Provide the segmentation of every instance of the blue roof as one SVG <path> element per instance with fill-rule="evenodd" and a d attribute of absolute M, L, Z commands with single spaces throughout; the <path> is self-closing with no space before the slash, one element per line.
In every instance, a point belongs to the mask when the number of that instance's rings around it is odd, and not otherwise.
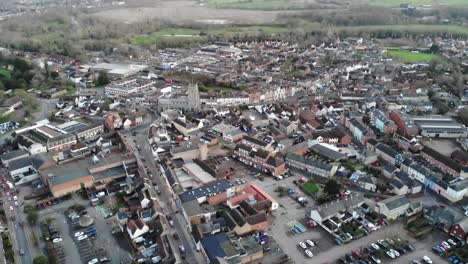
<path fill-rule="evenodd" d="M 201 241 L 203 246 L 208 257 L 212 263 L 218 263 L 217 261 L 217 257 L 223 258 L 227 255 L 226 254 L 221 245 L 225 243 L 224 242 L 228 241 L 228 236 L 224 233 L 219 233 L 215 235 L 211 235 L 204 237 Z"/>

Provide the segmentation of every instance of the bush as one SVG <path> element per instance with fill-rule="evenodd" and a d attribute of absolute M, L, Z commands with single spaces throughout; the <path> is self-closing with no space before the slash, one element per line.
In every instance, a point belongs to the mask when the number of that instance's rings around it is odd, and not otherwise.
<path fill-rule="evenodd" d="M 315 195 L 319 190 L 319 188 L 316 183 L 311 182 L 307 182 L 301 185 L 301 186 L 303 190 L 304 191 L 309 195 Z"/>

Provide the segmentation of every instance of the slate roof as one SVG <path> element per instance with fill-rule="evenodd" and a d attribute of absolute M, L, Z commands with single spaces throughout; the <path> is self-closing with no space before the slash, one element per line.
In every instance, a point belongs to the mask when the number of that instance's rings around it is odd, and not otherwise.
<path fill-rule="evenodd" d="M 184 192 L 178 195 L 183 203 L 203 197 L 208 196 L 213 196 L 217 194 L 225 192 L 228 188 L 232 188 L 230 184 L 227 180 L 223 179 L 219 179 L 221 180 L 214 181 L 206 185 L 190 190 Z"/>
<path fill-rule="evenodd" d="M 380 202 L 386 205 L 386 206 L 389 210 L 393 210 L 401 207 L 411 203 L 409 199 L 405 196 L 403 195 L 399 195 L 401 196 L 393 196 L 382 201 Z"/>

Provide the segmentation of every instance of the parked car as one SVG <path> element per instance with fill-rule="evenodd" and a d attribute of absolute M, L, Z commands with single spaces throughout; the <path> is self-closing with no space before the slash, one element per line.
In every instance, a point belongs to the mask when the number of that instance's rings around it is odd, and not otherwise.
<path fill-rule="evenodd" d="M 457 244 L 454 240 L 450 239 L 446 240 L 449 241 L 447 242 L 454 246 L 458 245 Z"/>
<path fill-rule="evenodd" d="M 373 255 L 372 254 L 371 258 L 375 263 L 380 264 L 383 262 L 377 257 Z"/>
<path fill-rule="evenodd" d="M 306 242 L 310 247 L 314 247 L 315 246 L 314 242 L 310 240 L 306 240 Z"/>
<path fill-rule="evenodd" d="M 310 258 L 312 258 L 314 256 L 312 252 L 309 250 L 305 250 L 305 254 Z"/>
<path fill-rule="evenodd" d="M 304 242 L 300 242 L 298 243 L 299 247 L 300 247 L 305 250 L 306 248 L 307 250 L 307 247 L 305 243 Z"/>
<path fill-rule="evenodd" d="M 371 245 L 373 249 L 374 248 L 375 250 L 379 250 L 380 248 L 376 243 L 372 243 Z"/>
<path fill-rule="evenodd" d="M 424 263 L 425 261 L 427 264 L 431 264 L 434 262 L 427 256 L 423 256 Z"/>
<path fill-rule="evenodd" d="M 78 237 L 77 240 L 80 241 L 85 239 L 89 236 L 85 235 L 81 235 L 83 236 Z"/>
<path fill-rule="evenodd" d="M 396 257 L 393 253 L 393 252 L 389 250 L 385 253 L 391 258 L 394 259 Z"/>
<path fill-rule="evenodd" d="M 64 240 L 60 237 L 56 238 L 55 238 L 51 241 L 54 243 L 58 243 L 63 241 Z"/>

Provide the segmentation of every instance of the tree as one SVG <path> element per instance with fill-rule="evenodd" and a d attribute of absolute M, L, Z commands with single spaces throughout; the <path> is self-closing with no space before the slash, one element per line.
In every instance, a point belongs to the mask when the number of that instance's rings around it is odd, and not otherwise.
<path fill-rule="evenodd" d="M 434 54 L 438 54 L 440 51 L 440 49 L 438 45 L 436 44 L 432 44 L 430 48 L 430 53 Z"/>
<path fill-rule="evenodd" d="M 34 264 L 47 264 L 48 262 L 48 260 L 46 256 L 40 255 L 42 256 L 38 256 L 34 258 L 33 263 Z"/>
<path fill-rule="evenodd" d="M 109 84 L 110 82 L 109 78 L 106 71 L 100 71 L 99 75 L 97 79 L 96 85 L 99 86 L 103 86 Z"/>
<path fill-rule="evenodd" d="M 468 107 L 464 107 L 463 109 L 459 111 L 458 116 L 463 124 L 464 124 L 468 126 Z"/>
<path fill-rule="evenodd" d="M 340 194 L 341 185 L 336 181 L 337 180 L 331 179 L 327 181 L 324 187 L 324 192 L 325 192 L 330 195 Z"/>
<path fill-rule="evenodd" d="M 55 71 L 54 71 L 50 73 L 50 77 L 54 80 L 55 80 L 59 77 L 59 73 Z"/>
<path fill-rule="evenodd" d="M 39 217 L 37 212 L 36 211 L 32 211 L 27 214 L 27 218 L 28 222 L 32 225 L 35 225 L 37 223 L 38 217 Z"/>

